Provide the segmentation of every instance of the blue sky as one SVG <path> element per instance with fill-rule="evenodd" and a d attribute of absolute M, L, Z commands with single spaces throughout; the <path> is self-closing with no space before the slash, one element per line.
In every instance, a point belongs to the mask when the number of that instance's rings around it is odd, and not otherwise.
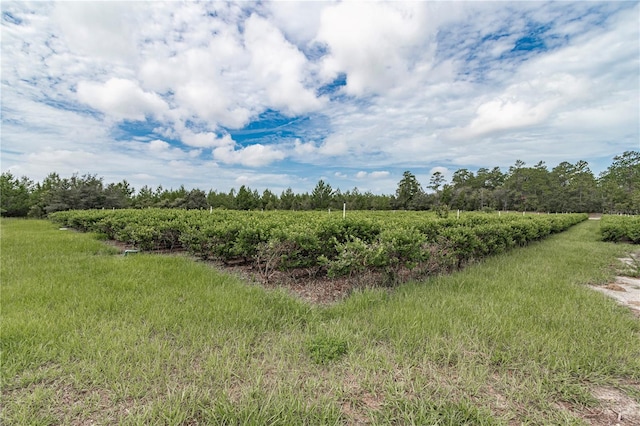
<path fill-rule="evenodd" d="M 434 170 L 449 176 L 456 170 L 500 167 L 505 171 L 519 159 L 530 165 L 544 160 L 550 168 L 563 161 L 586 160 L 596 174 L 605 169 L 616 154 L 640 148 L 640 6 L 638 2 L 235 2 L 2 2 L 1 170 L 41 180 L 53 170 L 63 176 L 91 173 L 113 183 L 125 179 L 138 189 L 143 185 L 225 190 L 247 185 L 253 189 L 311 191 L 320 178 L 337 188 L 393 194 L 404 170 L 411 170 L 425 186 Z"/>

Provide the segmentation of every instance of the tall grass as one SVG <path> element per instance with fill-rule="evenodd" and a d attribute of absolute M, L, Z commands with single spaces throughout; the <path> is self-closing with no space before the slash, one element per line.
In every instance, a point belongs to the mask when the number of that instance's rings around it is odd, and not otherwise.
<path fill-rule="evenodd" d="M 47 222 L 3 220 L 1 229 L 2 333 L 2 423 L 7 424 L 67 424 L 76 423 L 117 424 L 435 424 L 580 423 L 581 409 L 598 405 L 590 389 L 602 384 L 633 389 L 640 380 L 640 325 L 630 312 L 584 285 L 605 282 L 612 272 L 611 265 L 627 247 L 598 241 L 597 223 L 587 222 L 551 239 L 488 260 L 457 273 L 399 287 L 391 292 L 382 289 L 362 291 L 331 307 L 310 306 L 280 291 L 268 291 L 185 257 L 150 255 L 122 256 L 90 235 L 58 230 Z"/>

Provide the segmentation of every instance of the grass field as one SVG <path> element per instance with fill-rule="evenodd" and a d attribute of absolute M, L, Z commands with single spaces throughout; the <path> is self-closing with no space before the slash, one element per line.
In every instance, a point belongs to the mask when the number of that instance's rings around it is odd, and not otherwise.
<path fill-rule="evenodd" d="M 596 398 L 598 388 L 615 389 L 640 403 L 640 322 L 626 309 L 586 287 L 587 283 L 604 283 L 611 277 L 616 258 L 632 247 L 598 241 L 598 223 L 591 220 L 544 241 L 494 257 L 452 275 L 400 286 L 392 291 L 381 289 L 358 292 L 333 306 L 311 306 L 280 291 L 267 291 L 185 257 L 144 254 L 123 257 L 90 234 L 61 231 L 47 221 L 1 220 L 2 424 L 283 424 L 583 424 L 603 418 L 601 402 Z"/>

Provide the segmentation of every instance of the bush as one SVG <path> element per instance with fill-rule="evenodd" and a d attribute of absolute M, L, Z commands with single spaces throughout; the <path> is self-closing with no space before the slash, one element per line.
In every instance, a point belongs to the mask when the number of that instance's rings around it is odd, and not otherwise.
<path fill-rule="evenodd" d="M 626 216 L 604 215 L 601 217 L 600 228 L 601 236 L 603 241 L 618 242 L 629 242 L 635 244 L 640 244 L 640 216 Z"/>
<path fill-rule="evenodd" d="M 364 274 L 382 277 L 386 284 L 399 282 L 399 278 L 418 278 L 424 275 L 449 271 L 453 267 L 459 267 L 471 261 L 505 251 L 517 245 L 521 246 L 563 230 L 585 219 L 587 215 L 493 215 L 478 213 L 468 213 L 458 218 L 437 218 L 435 214 L 402 212 L 397 213 L 352 212 L 349 218 L 317 212 L 257 212 L 217 211 L 213 213 L 199 211 L 146 209 L 142 210 L 114 210 L 68 211 L 51 214 L 51 219 L 65 226 L 106 235 L 110 239 L 132 244 L 143 250 L 185 248 L 192 254 L 204 259 L 249 263 L 268 280 L 276 270 L 293 271 L 308 268 L 332 277 Z M 628 239 L 640 240 L 640 229 L 625 234 Z"/>

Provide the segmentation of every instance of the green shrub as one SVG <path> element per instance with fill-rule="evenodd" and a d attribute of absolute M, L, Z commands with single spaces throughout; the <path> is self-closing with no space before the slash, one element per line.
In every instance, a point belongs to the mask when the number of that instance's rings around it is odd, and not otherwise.
<path fill-rule="evenodd" d="M 603 241 L 618 242 L 629 242 L 635 244 L 640 244 L 640 216 L 625 216 L 603 215 L 600 222 L 600 228 L 601 236 Z"/>
<path fill-rule="evenodd" d="M 470 261 L 503 252 L 517 245 L 522 246 L 551 234 L 562 231 L 574 224 L 586 219 L 586 215 L 530 215 L 466 213 L 458 217 L 437 217 L 447 215 L 419 212 L 351 212 L 345 220 L 341 215 L 318 212 L 276 212 L 204 211 L 172 209 L 147 209 L 143 210 L 115 210 L 67 211 L 55 213 L 49 216 L 55 222 L 81 230 L 95 232 L 145 250 L 183 248 L 201 259 L 216 259 L 227 263 L 241 261 L 252 265 L 266 277 L 276 270 L 291 271 L 307 268 L 326 273 L 331 277 L 373 273 L 389 283 L 396 283 L 400 276 L 416 278 L 423 275 L 449 271 L 453 263 L 457 268 Z M 640 240 L 640 231 L 629 233 L 626 238 Z M 435 265 L 446 265 L 445 270 L 439 270 Z"/>

